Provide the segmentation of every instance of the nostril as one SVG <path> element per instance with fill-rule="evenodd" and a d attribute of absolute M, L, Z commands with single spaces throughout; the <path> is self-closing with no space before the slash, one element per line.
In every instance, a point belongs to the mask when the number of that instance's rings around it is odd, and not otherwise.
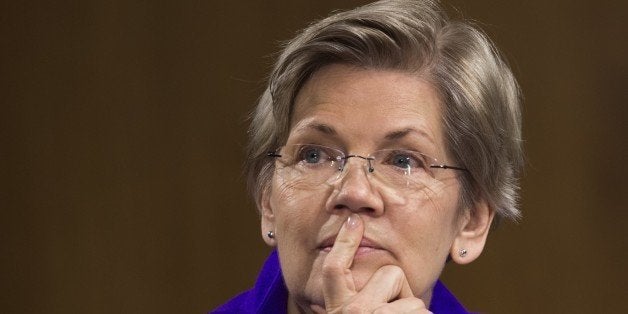
<path fill-rule="evenodd" d="M 359 207 L 353 208 L 349 206 L 342 204 L 338 204 L 333 207 L 334 210 L 347 210 L 355 212 L 374 212 L 375 210 L 371 207 Z"/>

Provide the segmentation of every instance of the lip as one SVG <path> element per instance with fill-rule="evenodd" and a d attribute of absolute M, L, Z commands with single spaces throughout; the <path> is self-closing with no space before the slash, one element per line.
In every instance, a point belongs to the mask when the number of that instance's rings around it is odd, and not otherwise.
<path fill-rule="evenodd" d="M 382 246 L 375 241 L 367 237 L 363 237 L 360 242 L 358 249 L 358 253 L 361 252 L 367 252 L 373 250 L 383 250 Z M 338 235 L 334 235 L 327 238 L 323 241 L 320 244 L 317 248 L 321 251 L 325 252 L 329 252 L 335 243 L 337 236 Z"/>

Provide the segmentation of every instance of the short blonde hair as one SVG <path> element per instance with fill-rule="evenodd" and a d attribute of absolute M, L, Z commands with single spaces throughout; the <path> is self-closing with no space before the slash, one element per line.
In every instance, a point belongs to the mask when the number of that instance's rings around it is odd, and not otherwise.
<path fill-rule="evenodd" d="M 273 69 L 266 90 L 261 97 L 253 114 L 249 132 L 246 169 L 249 188 L 258 206 L 262 194 L 272 179 L 274 161 L 266 157 L 267 153 L 283 145 L 287 140 L 295 98 L 302 86 L 318 69 L 331 64 L 345 64 L 365 68 L 398 70 L 420 75 L 432 83 L 442 99 L 444 133 L 448 152 L 455 163 L 469 169 L 460 176 L 462 190 L 460 202 L 463 208 L 473 208 L 473 203 L 482 198 L 496 211 L 498 217 L 517 219 L 520 215 L 517 205 L 519 184 L 518 178 L 523 162 L 519 87 L 509 67 L 495 47 L 483 32 L 468 22 L 450 20 L 436 1 L 400 1 L 391 0 L 372 3 L 349 11 L 336 13 L 308 27 L 286 44 Z"/>

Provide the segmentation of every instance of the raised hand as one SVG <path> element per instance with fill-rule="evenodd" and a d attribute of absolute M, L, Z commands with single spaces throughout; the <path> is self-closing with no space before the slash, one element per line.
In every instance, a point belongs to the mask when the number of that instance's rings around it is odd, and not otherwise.
<path fill-rule="evenodd" d="M 323 291 L 327 313 L 430 313 L 426 308 L 424 302 L 414 296 L 403 270 L 395 265 L 385 265 L 378 269 L 371 277 L 367 283 L 361 290 L 357 291 L 351 269 L 354 258 L 359 248 L 364 232 L 364 225 L 359 215 L 353 213 L 342 226 L 331 250 L 328 254 L 323 265 Z"/>

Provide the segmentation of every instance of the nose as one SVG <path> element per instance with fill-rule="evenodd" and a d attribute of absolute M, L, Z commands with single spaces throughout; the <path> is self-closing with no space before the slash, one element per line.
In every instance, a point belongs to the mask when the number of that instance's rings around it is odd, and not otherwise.
<path fill-rule="evenodd" d="M 379 192 L 371 183 L 368 177 L 369 169 L 368 161 L 358 158 L 347 159 L 343 172 L 336 183 L 334 190 L 327 202 L 326 207 L 330 212 L 336 212 L 342 210 L 348 210 L 352 212 L 359 212 L 370 215 L 379 216 L 384 213 L 384 207 L 383 200 Z"/>

